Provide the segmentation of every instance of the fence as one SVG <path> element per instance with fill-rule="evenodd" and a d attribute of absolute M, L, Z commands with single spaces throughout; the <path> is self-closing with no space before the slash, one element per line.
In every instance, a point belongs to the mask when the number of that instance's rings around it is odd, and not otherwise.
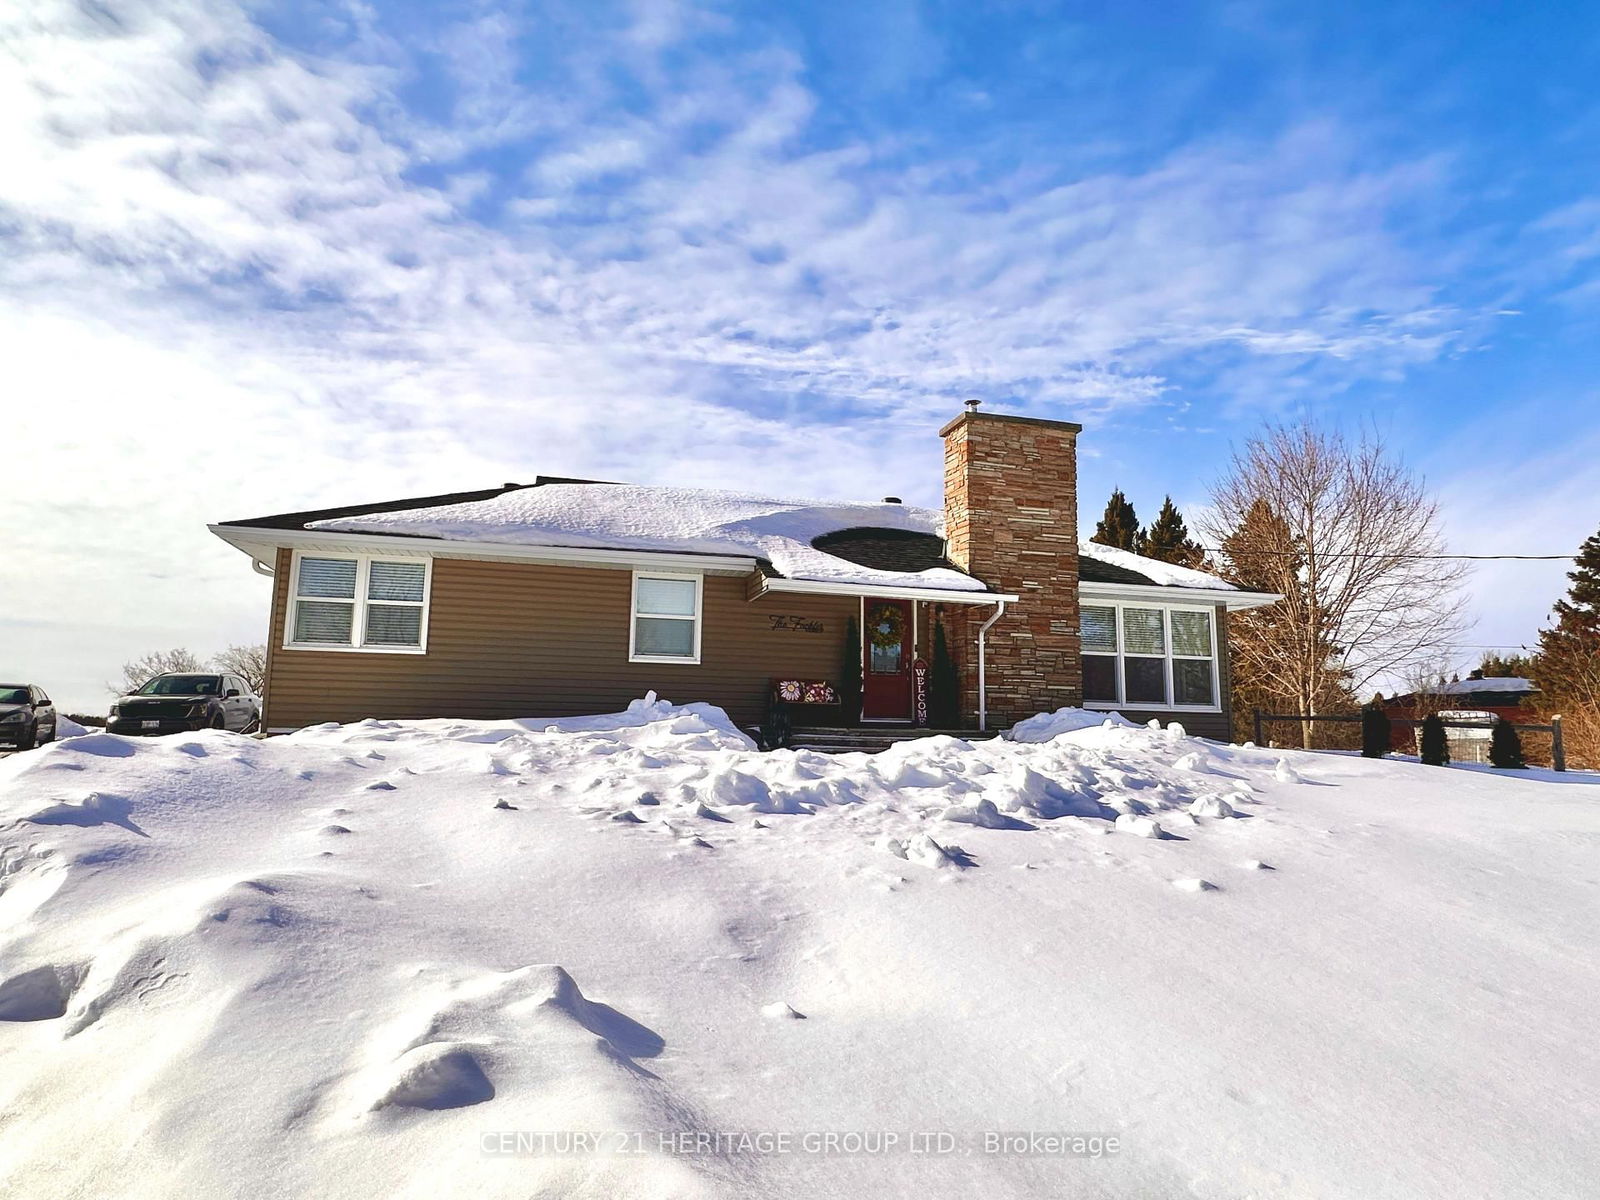
<path fill-rule="evenodd" d="M 1313 715 L 1268 713 L 1256 708 L 1254 712 L 1254 739 L 1257 745 L 1266 745 L 1264 733 L 1265 724 L 1272 721 L 1350 723 L 1359 723 L 1364 719 L 1359 715 Z M 1512 724 L 1512 728 L 1520 733 L 1531 732 L 1551 734 L 1551 761 L 1554 771 L 1566 771 L 1562 731 L 1562 718 L 1558 715 L 1552 717 L 1549 725 Z M 1442 719 L 1441 723 L 1447 728 L 1462 728 L 1483 729 L 1483 721 Z M 1421 719 L 1390 717 L 1391 724 L 1415 729 L 1424 723 Z"/>

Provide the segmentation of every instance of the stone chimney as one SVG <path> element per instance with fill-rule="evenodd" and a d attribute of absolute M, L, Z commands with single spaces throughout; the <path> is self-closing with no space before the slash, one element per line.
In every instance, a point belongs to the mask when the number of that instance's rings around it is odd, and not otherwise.
<path fill-rule="evenodd" d="M 1082 672 L 1079 639 L 1077 495 L 1075 443 L 1081 424 L 983 413 L 971 407 L 940 430 L 945 449 L 944 506 L 949 559 L 996 590 L 1020 596 L 987 634 L 987 705 L 991 727 L 1002 727 L 1032 714 L 1082 702 Z M 963 710 L 969 715 L 977 710 L 976 630 L 993 611 L 973 606 L 967 613 L 957 652 L 963 680 Z"/>

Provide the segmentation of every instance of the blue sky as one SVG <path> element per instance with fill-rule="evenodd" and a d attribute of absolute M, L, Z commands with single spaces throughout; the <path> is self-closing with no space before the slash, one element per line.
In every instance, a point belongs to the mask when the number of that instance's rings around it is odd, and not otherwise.
<path fill-rule="evenodd" d="M 558 473 L 937 502 L 939 423 L 973 395 L 994 409 L 1083 421 L 1085 518 L 1120 484 L 1148 517 L 1166 492 L 1197 513 L 1230 447 L 1266 420 L 1304 415 L 1378 430 L 1438 488 L 1453 546 L 1464 551 L 1569 551 L 1600 523 L 1597 317 L 1600 313 L 1600 20 L 1592 6 L 948 3 L 406 5 L 38 2 L 0 16 L 0 331 L 12 417 L 1 441 L 16 509 L 0 540 L 0 671 L 22 672 L 87 707 L 123 658 L 166 644 L 209 650 L 262 637 L 266 583 L 203 529 L 207 520 Z M 1482 567 L 1470 585 L 1477 624 L 1460 649 L 1530 640 L 1562 583 L 1560 565 Z"/>

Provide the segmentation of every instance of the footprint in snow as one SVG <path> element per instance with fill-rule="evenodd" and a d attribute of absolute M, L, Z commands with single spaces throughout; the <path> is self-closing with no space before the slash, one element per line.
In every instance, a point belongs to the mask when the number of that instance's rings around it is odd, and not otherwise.
<path fill-rule="evenodd" d="M 394 783 L 384 780 L 380 780 L 367 785 L 365 790 L 392 791 L 397 790 Z"/>
<path fill-rule="evenodd" d="M 766 1005 L 761 1008 L 762 1015 L 770 1019 L 805 1020 L 806 1016 L 783 1001 L 777 1001 Z"/>
<path fill-rule="evenodd" d="M 1188 892 L 1195 893 L 1220 890 L 1216 885 L 1206 880 L 1197 878 L 1187 878 L 1173 881 L 1173 885 L 1180 890 Z"/>

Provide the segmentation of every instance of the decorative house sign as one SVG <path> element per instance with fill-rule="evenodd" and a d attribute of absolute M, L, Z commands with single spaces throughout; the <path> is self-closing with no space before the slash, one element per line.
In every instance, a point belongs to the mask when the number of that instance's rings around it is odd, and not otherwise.
<path fill-rule="evenodd" d="M 770 616 L 770 631 L 798 632 L 812 634 L 819 634 L 825 631 L 824 623 L 819 620 L 791 614 L 775 614 Z"/>
<path fill-rule="evenodd" d="M 926 727 L 929 723 L 928 688 L 930 667 L 926 659 L 918 657 L 913 664 L 914 698 L 914 724 L 919 727 Z"/>

